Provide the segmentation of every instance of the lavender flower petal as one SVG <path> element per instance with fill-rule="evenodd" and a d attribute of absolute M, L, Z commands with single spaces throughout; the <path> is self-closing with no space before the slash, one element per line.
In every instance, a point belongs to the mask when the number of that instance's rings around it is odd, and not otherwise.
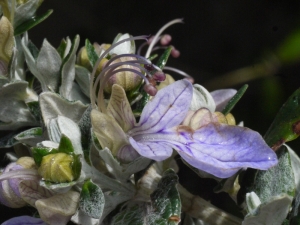
<path fill-rule="evenodd" d="M 129 135 L 135 135 L 141 133 L 145 134 L 148 133 L 154 133 L 158 132 L 163 129 L 170 128 L 176 126 L 182 122 L 184 118 L 187 113 L 192 97 L 193 88 L 190 82 L 186 80 L 180 80 L 160 90 L 154 98 L 147 104 L 143 110 L 140 120 L 136 127 L 129 131 Z"/>
<path fill-rule="evenodd" d="M 192 139 L 187 139 L 185 145 L 177 146 L 177 151 L 183 158 L 186 161 L 191 165 L 221 178 L 225 178 L 231 176 L 242 168 L 249 167 L 262 170 L 265 170 L 277 164 L 277 157 L 273 150 L 268 147 L 262 138 L 258 133 L 247 128 L 236 126 L 231 126 L 220 124 L 208 124 L 208 125 L 198 130 L 192 135 Z M 183 132 L 182 136 L 187 137 Z"/>
<path fill-rule="evenodd" d="M 216 90 L 210 93 L 212 96 L 215 102 L 216 106 L 216 111 L 222 111 L 227 104 L 230 99 L 235 95 L 237 91 L 234 89 L 219 89 L 221 90 Z"/>
<path fill-rule="evenodd" d="M 157 133 L 144 135 L 138 135 L 133 138 L 136 140 L 130 139 L 131 145 L 143 156 L 159 161 L 164 159 L 171 155 L 171 148 L 175 149 L 187 163 L 199 169 L 207 172 L 221 178 L 229 177 L 242 168 L 248 167 L 265 170 L 277 164 L 277 156 L 266 144 L 262 138 L 258 133 L 247 128 L 237 126 L 233 126 L 211 123 L 195 131 L 186 126 L 164 130 Z"/>
<path fill-rule="evenodd" d="M 38 218 L 36 218 L 28 216 L 18 216 L 20 217 L 15 217 L 6 221 L 0 225 L 48 225 L 45 222 Z"/>
<path fill-rule="evenodd" d="M 171 156 L 172 152 L 173 152 L 172 147 L 169 146 L 169 145 L 161 143 L 161 140 L 159 140 L 153 139 L 153 141 L 149 141 L 139 142 L 135 141 L 131 136 L 129 139 L 130 145 L 142 156 L 152 159 L 156 161 L 161 161 Z M 150 135 L 148 136 L 152 136 L 154 135 Z"/>

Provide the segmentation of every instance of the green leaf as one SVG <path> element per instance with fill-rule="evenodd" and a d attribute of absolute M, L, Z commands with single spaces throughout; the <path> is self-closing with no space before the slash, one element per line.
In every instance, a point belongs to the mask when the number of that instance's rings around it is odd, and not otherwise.
<path fill-rule="evenodd" d="M 14 31 L 14 35 L 16 36 L 20 35 L 34 27 L 46 19 L 52 14 L 53 10 L 48 10 L 47 12 L 42 15 L 39 16 L 35 16 L 23 23 L 16 27 Z"/>
<path fill-rule="evenodd" d="M 248 87 L 248 85 L 246 84 L 242 86 L 237 92 L 230 100 L 225 107 L 222 112 L 225 115 L 227 115 L 234 107 L 244 94 L 246 91 Z"/>
<path fill-rule="evenodd" d="M 144 225 L 143 217 L 142 216 L 144 212 L 143 207 L 139 207 L 137 204 L 136 206 L 129 208 L 131 209 L 124 210 L 116 215 L 113 219 L 112 224 L 113 225 Z"/>
<path fill-rule="evenodd" d="M 163 69 L 166 64 L 169 57 L 171 53 L 173 47 L 171 46 L 167 48 L 164 52 L 159 59 L 157 63 L 157 66 L 161 69 Z"/>
<path fill-rule="evenodd" d="M 80 130 L 81 136 L 81 143 L 84 156 L 85 159 L 88 164 L 90 165 L 90 160 L 89 158 L 92 141 L 91 132 L 91 126 L 92 128 L 90 114 L 92 109 L 91 104 L 84 113 L 78 124 Z"/>
<path fill-rule="evenodd" d="M 145 106 L 149 101 L 150 99 L 150 95 L 143 90 L 141 90 L 142 97 L 140 101 L 137 102 L 137 106 L 135 110 L 133 111 L 134 115 L 140 115 L 142 111 Z"/>
<path fill-rule="evenodd" d="M 83 184 L 82 189 L 80 196 L 79 207 L 80 209 L 91 217 L 94 218 L 100 218 L 103 212 L 105 202 L 104 195 L 100 187 L 92 182 L 93 181 L 88 180 Z"/>
<path fill-rule="evenodd" d="M 99 57 L 98 56 L 96 52 L 94 47 L 88 39 L 86 39 L 85 44 L 86 49 L 88 58 L 90 62 L 92 67 L 94 67 Z"/>
<path fill-rule="evenodd" d="M 257 194 L 260 199 L 262 203 L 266 202 L 275 196 L 278 196 L 283 193 L 288 195 L 294 198 L 295 192 L 295 181 L 289 153 L 286 147 L 282 146 L 278 155 L 279 161 L 277 165 L 271 168 L 266 171 L 258 171 L 256 175 L 255 181 L 251 189 Z"/>
<path fill-rule="evenodd" d="M 116 215 L 113 219 L 112 224 L 115 225 L 143 225 L 147 224 L 152 225 L 175 225 L 180 222 L 181 208 L 181 203 L 179 194 L 176 188 L 176 184 L 178 183 L 178 178 L 175 172 L 171 168 L 170 170 L 165 171 L 158 185 L 156 190 L 150 196 L 151 200 L 151 204 L 147 203 L 138 204 L 131 207 L 127 208 Z"/>
<path fill-rule="evenodd" d="M 42 147 L 34 147 L 32 148 L 31 149 L 32 155 L 36 164 L 39 166 L 41 165 L 42 160 L 43 156 L 45 156 L 49 154 L 53 154 L 58 153 L 58 150 L 54 148 Z"/>
<path fill-rule="evenodd" d="M 153 206 L 156 210 L 157 213 L 161 214 L 162 218 L 168 221 L 180 221 L 181 209 L 181 202 L 179 194 L 177 190 L 176 185 L 178 182 L 178 177 L 175 172 L 171 169 L 169 169 L 164 172 L 163 176 L 158 184 L 158 186 L 156 190 L 150 195 Z"/>
<path fill-rule="evenodd" d="M 18 142 L 19 143 L 25 144 L 34 147 L 32 146 L 36 146 L 36 144 L 43 141 L 44 139 L 43 135 L 42 137 L 43 132 L 41 127 L 35 127 L 37 128 L 32 128 L 24 131 L 15 136 L 15 138 Z"/>
<path fill-rule="evenodd" d="M 64 39 L 62 39 L 58 48 L 57 47 L 57 51 L 63 60 L 64 57 L 64 54 L 67 47 L 67 41 Z"/>
<path fill-rule="evenodd" d="M 36 120 L 36 121 L 40 121 L 41 119 L 41 112 L 40 108 L 39 103 L 38 101 L 34 101 L 26 103 L 29 109 L 29 110 Z"/>
<path fill-rule="evenodd" d="M 58 152 L 60 152 L 64 153 L 69 154 L 74 152 L 74 149 L 71 141 L 68 137 L 63 134 L 62 133 L 58 149 Z"/>
<path fill-rule="evenodd" d="M 61 76 L 61 85 L 59 91 L 62 97 L 63 97 L 69 100 L 74 100 L 72 99 L 71 98 L 71 92 L 72 90 L 75 77 L 75 66 L 76 56 L 76 52 L 78 48 L 80 39 L 78 34 L 76 35 L 72 43 L 72 44 L 71 48 L 68 54 L 63 60 L 60 70 Z"/>
<path fill-rule="evenodd" d="M 288 99 L 279 111 L 270 127 L 264 137 L 266 142 L 272 149 L 276 150 L 284 143 L 296 139 L 300 134 L 300 89 L 297 89 Z"/>

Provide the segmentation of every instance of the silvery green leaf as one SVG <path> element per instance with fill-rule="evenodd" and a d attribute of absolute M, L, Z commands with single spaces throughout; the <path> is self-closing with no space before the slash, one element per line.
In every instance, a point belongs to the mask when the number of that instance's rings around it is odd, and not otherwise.
<path fill-rule="evenodd" d="M 176 185 L 178 181 L 178 177 L 173 170 L 170 169 L 164 172 L 163 176 L 158 184 L 157 188 L 151 195 L 151 203 L 145 203 L 137 204 L 131 207 L 129 207 L 117 214 L 113 219 L 112 224 L 115 225 L 125 225 L 129 224 L 140 225 L 148 224 L 153 225 L 157 224 L 164 225 L 175 225 L 180 222 L 181 208 L 181 202 L 179 194 L 177 190 Z"/>
<path fill-rule="evenodd" d="M 157 189 L 150 195 L 153 207 L 154 207 L 155 211 L 161 215 L 161 220 L 171 221 L 176 222 L 173 224 L 176 224 L 180 222 L 181 209 L 181 202 L 180 198 L 179 193 L 177 190 L 176 186 L 178 182 L 178 177 L 175 172 L 171 169 L 169 169 L 164 172 L 162 177 L 159 183 L 158 184 Z"/>
<path fill-rule="evenodd" d="M 83 212 L 82 210 L 78 209 L 75 215 L 72 216 L 71 221 L 76 224 L 93 225 L 99 225 L 99 219 L 96 219 L 92 218 Z"/>
<path fill-rule="evenodd" d="M 79 44 L 79 36 L 77 35 L 74 39 L 72 45 L 72 46 L 68 54 L 64 59 L 61 68 L 61 85 L 59 90 L 61 95 L 65 98 L 70 100 L 74 100 L 69 98 L 71 97 L 70 96 L 73 85 L 73 82 L 75 78 L 75 68 L 76 52 L 78 48 Z"/>
<path fill-rule="evenodd" d="M 43 77 L 41 79 L 38 78 L 41 82 L 41 80 L 42 79 L 46 86 L 51 90 L 57 91 L 58 87 L 59 79 L 59 74 L 61 63 L 61 59 L 58 53 L 54 47 L 50 45 L 50 43 L 45 39 L 36 61 L 36 67 L 37 69 Z"/>
<path fill-rule="evenodd" d="M 47 90 L 57 91 L 60 75 L 61 58 L 55 48 L 50 45 L 47 40 L 44 40 L 42 47 L 36 59 L 32 54 L 29 48 L 28 38 L 26 34 L 22 39 L 22 44 L 28 68 L 36 78 L 40 81 L 43 91 L 49 91 Z"/>
<path fill-rule="evenodd" d="M 104 207 L 105 202 L 104 195 L 100 187 L 95 184 L 92 181 L 88 180 L 83 184 L 82 189 L 80 195 L 79 208 L 84 212 L 91 217 L 96 219 L 100 219 L 102 215 Z"/>
<path fill-rule="evenodd" d="M 255 214 L 255 210 L 261 205 L 261 202 L 259 198 L 256 194 L 255 192 L 251 192 L 246 194 L 246 203 L 248 208 L 248 212 L 251 214 Z"/>
<path fill-rule="evenodd" d="M 85 160 L 89 163 L 90 163 L 90 158 L 89 160 L 90 154 L 90 150 L 92 145 L 91 140 L 91 120 L 90 115 L 92 108 L 92 107 L 90 104 L 89 106 L 84 113 L 78 124 L 80 130 L 81 136 L 81 143 L 84 155 Z"/>
<path fill-rule="evenodd" d="M 0 100 L 1 104 L 0 111 L 0 130 L 14 130 L 26 126 L 35 126 L 40 125 L 34 118 L 30 112 L 26 104 L 25 103 L 29 96 L 27 90 L 28 83 L 24 81 L 17 81 L 17 82 L 5 84 L 0 89 Z"/>
<path fill-rule="evenodd" d="M 118 181 L 115 179 L 111 178 L 100 172 L 95 168 L 94 167 L 89 165 L 83 160 L 82 163 L 82 172 L 81 174 L 85 173 L 86 178 L 92 178 L 94 183 L 95 183 L 100 186 L 100 188 L 104 189 L 108 189 L 114 191 L 133 197 L 135 193 L 135 189 L 134 185 L 130 182 L 126 183 Z"/>
<path fill-rule="evenodd" d="M 281 225 L 285 219 L 289 211 L 291 203 L 293 198 L 285 193 L 284 193 L 277 196 L 274 196 L 270 198 L 258 207 L 252 214 L 248 214 L 245 218 L 242 224 L 243 225 L 259 225 L 264 224 Z"/>
<path fill-rule="evenodd" d="M 49 120 L 55 118 L 59 116 L 64 116 L 72 120 L 77 124 L 80 120 L 84 112 L 87 108 L 88 106 L 83 104 L 79 101 L 72 101 L 72 102 L 62 98 L 60 95 L 50 92 L 45 92 L 41 94 L 39 100 L 42 114 L 44 122 L 47 126 L 49 122 Z"/>
<path fill-rule="evenodd" d="M 67 183 L 52 183 L 45 181 L 41 180 L 39 183 L 40 186 L 45 188 L 55 193 L 65 193 L 72 189 L 73 186 L 78 182 L 74 181 Z"/>
<path fill-rule="evenodd" d="M 70 191 L 61 194 L 57 194 L 49 198 L 44 199 L 40 199 L 36 201 L 35 205 L 37 209 L 42 220 L 49 224 L 59 224 L 63 225 L 68 223 L 72 216 L 76 213 L 79 199 L 79 193 L 74 191 Z"/>
<path fill-rule="evenodd" d="M 120 165 L 120 161 L 119 163 L 116 158 L 112 155 L 111 151 L 107 148 L 104 149 L 99 151 L 99 154 L 101 157 L 109 167 L 111 174 L 112 174 L 119 180 L 124 182 L 128 180 L 131 175 L 144 169 L 150 164 L 151 160 L 143 157 L 140 157 L 133 161 L 129 163 L 124 165 Z"/>
<path fill-rule="evenodd" d="M 286 146 L 282 146 L 279 150 L 280 152 L 278 156 L 279 160 L 278 164 L 271 168 L 266 171 L 258 171 L 256 177 L 252 190 L 257 194 L 262 203 L 264 203 L 271 199 L 272 197 L 280 195 L 284 193 L 292 197 L 295 195 L 295 180 L 291 163 L 290 155 L 288 151 Z"/>
<path fill-rule="evenodd" d="M 38 180 L 22 180 L 19 185 L 19 189 L 22 199 L 32 206 L 35 207 L 35 202 L 40 199 L 47 198 L 51 197 L 53 194 L 51 191 L 39 185 L 39 184 Z"/>
<path fill-rule="evenodd" d="M 133 41 L 127 41 L 117 46 L 111 50 L 109 54 L 111 55 L 116 54 L 116 55 L 125 54 L 134 54 L 135 52 L 135 42 Z M 115 38 L 113 42 L 113 44 L 114 44 L 127 38 L 129 38 L 132 36 L 128 34 L 129 33 L 123 34 L 119 33 Z"/>
<path fill-rule="evenodd" d="M 78 100 L 85 104 L 89 104 L 90 103 L 90 99 L 83 93 L 81 89 L 77 83 L 73 82 L 71 91 L 70 92 L 69 99 L 72 100 Z"/>
<path fill-rule="evenodd" d="M 50 141 L 43 141 L 39 143 L 38 142 L 37 147 L 39 147 L 44 148 L 42 147 L 53 149 L 55 148 L 56 150 L 59 146 L 59 143 L 54 142 Z"/>
<path fill-rule="evenodd" d="M 112 193 L 105 194 L 105 205 L 102 217 L 100 221 L 100 222 L 111 212 L 120 204 L 127 201 L 132 198 L 133 197 L 131 197 L 127 195 L 123 195 L 116 192 L 110 192 Z M 126 224 L 125 222 L 124 225 Z"/>
<path fill-rule="evenodd" d="M 25 72 L 24 67 L 25 57 L 23 53 L 23 50 L 21 42 L 21 38 L 22 37 L 19 36 L 15 37 L 15 46 L 13 50 L 13 54 L 11 60 L 10 68 L 9 73 L 10 79 L 11 81 L 16 80 L 25 80 Z"/>
<path fill-rule="evenodd" d="M 68 118 L 63 116 L 58 116 L 57 118 L 51 119 L 47 128 L 50 139 L 51 140 L 58 143 L 60 142 L 62 134 L 66 135 L 70 140 L 72 143 L 74 149 L 74 153 L 82 155 L 83 154 L 81 144 L 81 135 L 80 130 L 78 126 L 75 122 Z"/>
<path fill-rule="evenodd" d="M 35 15 L 36 11 L 38 8 L 40 4 L 39 5 L 40 0 L 30 0 L 24 3 L 25 4 L 21 4 L 15 9 L 14 20 L 14 27 L 16 27 L 22 23 L 29 19 L 33 16 Z"/>
<path fill-rule="evenodd" d="M 202 86 L 198 84 L 194 84 L 196 85 L 193 85 L 193 94 L 192 101 L 190 106 L 190 110 L 194 110 L 195 111 L 201 108 L 207 108 L 211 111 L 209 112 L 214 112 L 216 107 L 214 100 L 210 93 Z"/>
<path fill-rule="evenodd" d="M 90 97 L 90 74 L 89 70 L 84 67 L 76 65 L 75 66 L 75 79 L 78 84 L 80 87 L 82 92 L 88 97 Z"/>
<path fill-rule="evenodd" d="M 15 136 L 15 139 L 20 143 L 28 145 L 32 147 L 36 146 L 37 143 L 41 142 L 45 139 L 42 134 L 42 128 L 40 127 L 35 127 L 37 128 L 32 128 L 28 130 L 26 130 L 22 132 Z"/>
<path fill-rule="evenodd" d="M 298 155 L 287 145 L 285 145 L 288 150 L 289 154 L 290 154 L 291 162 L 292 167 L 295 179 L 296 191 L 296 193 L 299 193 L 300 191 L 300 159 Z"/>

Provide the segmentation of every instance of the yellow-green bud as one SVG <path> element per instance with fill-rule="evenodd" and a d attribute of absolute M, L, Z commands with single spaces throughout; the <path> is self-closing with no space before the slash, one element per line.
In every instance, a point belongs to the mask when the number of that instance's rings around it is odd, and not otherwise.
<path fill-rule="evenodd" d="M 74 160 L 73 156 L 65 153 L 58 153 L 54 154 L 50 154 L 43 157 L 41 164 L 38 170 L 39 174 L 43 177 L 44 180 L 53 182 L 57 183 L 70 182 L 74 180 L 74 174 L 72 168 L 72 167 Z"/>

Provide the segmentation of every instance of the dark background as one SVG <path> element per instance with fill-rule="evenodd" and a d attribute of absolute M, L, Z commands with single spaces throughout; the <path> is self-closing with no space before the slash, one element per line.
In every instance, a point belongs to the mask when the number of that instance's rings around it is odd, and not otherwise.
<path fill-rule="evenodd" d="M 240 88 L 245 82 L 224 85 L 228 78 L 214 82 L 210 80 L 241 68 L 248 67 L 254 67 L 262 62 L 276 50 L 289 34 L 300 27 L 300 1 L 285 0 L 279 1 L 255 0 L 197 0 L 185 1 L 163 0 L 140 1 L 126 0 L 119 1 L 105 0 L 49 0 L 44 2 L 38 12 L 40 15 L 50 9 L 54 9 L 53 13 L 46 21 L 29 31 L 29 37 L 39 48 L 45 37 L 53 46 L 57 47 L 62 39 L 68 36 L 72 38 L 78 33 L 81 38 L 81 47 L 87 37 L 91 42 L 106 43 L 111 43 L 118 33 L 129 33 L 134 36 L 155 34 L 158 29 L 169 21 L 178 18 L 184 18 L 184 24 L 175 24 L 166 31 L 173 36 L 172 44 L 182 53 L 179 59 L 170 59 L 168 65 L 184 70 L 195 78 L 196 82 L 205 86 L 211 91 L 220 88 Z M 248 81 L 249 87 L 245 95 L 232 111 L 237 121 L 243 120 L 246 126 L 258 131 L 263 135 L 270 125 L 277 112 L 286 99 L 299 87 L 300 60 L 293 63 L 277 68 L 271 75 Z M 196 178 L 192 175 L 180 177 L 186 183 Z M 294 149 L 299 151 L 299 141 L 295 141 L 290 144 Z M 9 210 L 9 212 L 22 215 L 24 211 Z M 1 221 L 5 220 L 6 214 L 1 213 Z M 30 214 L 30 209 L 23 209 L 26 213 Z M 243 73 L 238 76 L 242 77 Z"/>

